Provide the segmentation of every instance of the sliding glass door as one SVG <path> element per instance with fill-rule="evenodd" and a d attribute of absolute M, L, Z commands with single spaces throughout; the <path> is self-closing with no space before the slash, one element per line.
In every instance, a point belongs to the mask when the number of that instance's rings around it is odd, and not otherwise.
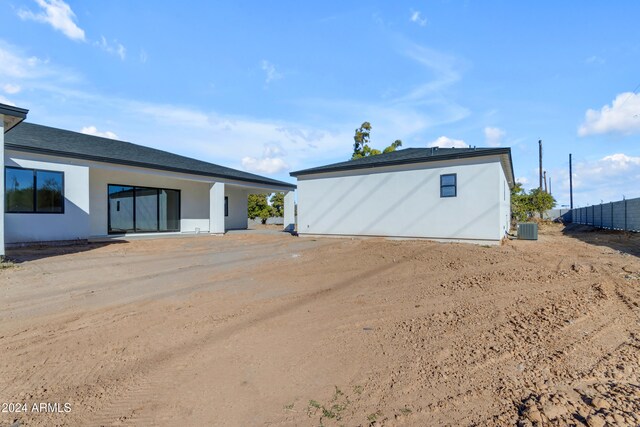
<path fill-rule="evenodd" d="M 121 234 L 129 232 L 159 232 L 180 231 L 180 190 L 114 185 L 108 185 L 108 234 Z"/>
<path fill-rule="evenodd" d="M 135 226 L 136 232 L 149 232 L 158 231 L 158 190 L 150 188 L 138 188 L 135 189 Z"/>
<path fill-rule="evenodd" d="M 109 201 L 109 233 L 119 233 L 134 232 L 134 187 L 126 186 L 108 185 Z"/>
<path fill-rule="evenodd" d="M 161 189 L 159 192 L 159 210 L 158 227 L 159 231 L 178 231 L 180 228 L 180 192 L 176 190 Z"/>

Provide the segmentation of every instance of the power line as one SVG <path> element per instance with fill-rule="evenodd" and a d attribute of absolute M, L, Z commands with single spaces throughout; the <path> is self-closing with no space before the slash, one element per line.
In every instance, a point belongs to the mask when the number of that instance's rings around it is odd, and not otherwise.
<path fill-rule="evenodd" d="M 638 90 L 639 88 L 640 90 L 640 83 L 639 83 L 627 98 L 620 104 L 619 108 L 623 106 L 633 95 L 635 95 Z"/>

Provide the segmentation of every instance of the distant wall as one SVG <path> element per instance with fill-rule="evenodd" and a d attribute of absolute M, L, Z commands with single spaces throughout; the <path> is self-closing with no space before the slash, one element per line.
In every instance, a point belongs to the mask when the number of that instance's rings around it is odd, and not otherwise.
<path fill-rule="evenodd" d="M 578 224 L 590 225 L 596 227 L 615 230 L 620 230 L 640 232 L 640 198 L 636 198 L 613 202 L 579 208 L 572 210 L 572 222 Z"/>
<path fill-rule="evenodd" d="M 283 225 L 284 223 L 284 218 L 282 217 L 270 217 L 272 218 L 268 218 L 266 224 L 269 225 Z M 261 218 L 257 218 L 253 220 L 249 219 L 249 225 L 255 225 L 262 224 Z"/>
<path fill-rule="evenodd" d="M 543 214 L 543 217 L 546 219 L 554 220 L 561 217 L 564 222 L 571 222 L 571 210 L 569 209 L 550 209 Z"/>

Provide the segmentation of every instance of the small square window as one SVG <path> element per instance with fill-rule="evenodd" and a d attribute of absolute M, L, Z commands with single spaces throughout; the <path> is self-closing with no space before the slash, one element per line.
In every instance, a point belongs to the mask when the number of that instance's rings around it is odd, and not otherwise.
<path fill-rule="evenodd" d="M 441 197 L 457 197 L 457 174 L 445 174 L 440 176 L 440 193 Z"/>

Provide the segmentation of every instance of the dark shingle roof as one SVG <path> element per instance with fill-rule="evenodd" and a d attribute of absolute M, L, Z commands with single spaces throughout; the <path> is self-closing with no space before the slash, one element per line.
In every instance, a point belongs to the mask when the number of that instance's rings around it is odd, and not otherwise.
<path fill-rule="evenodd" d="M 127 142 L 94 136 L 30 123 L 23 122 L 5 135 L 5 145 L 7 149 L 103 162 L 133 166 L 219 178 L 283 187 L 294 189 L 295 185 L 226 167 Z"/>
<path fill-rule="evenodd" d="M 405 164 L 418 163 L 437 161 L 498 155 L 506 156 L 508 159 L 508 169 L 511 174 L 511 180 L 513 180 L 513 168 L 510 148 L 437 148 L 409 148 L 373 156 L 361 158 L 308 169 L 291 172 L 290 175 L 294 177 L 311 174 L 372 168 Z"/>

